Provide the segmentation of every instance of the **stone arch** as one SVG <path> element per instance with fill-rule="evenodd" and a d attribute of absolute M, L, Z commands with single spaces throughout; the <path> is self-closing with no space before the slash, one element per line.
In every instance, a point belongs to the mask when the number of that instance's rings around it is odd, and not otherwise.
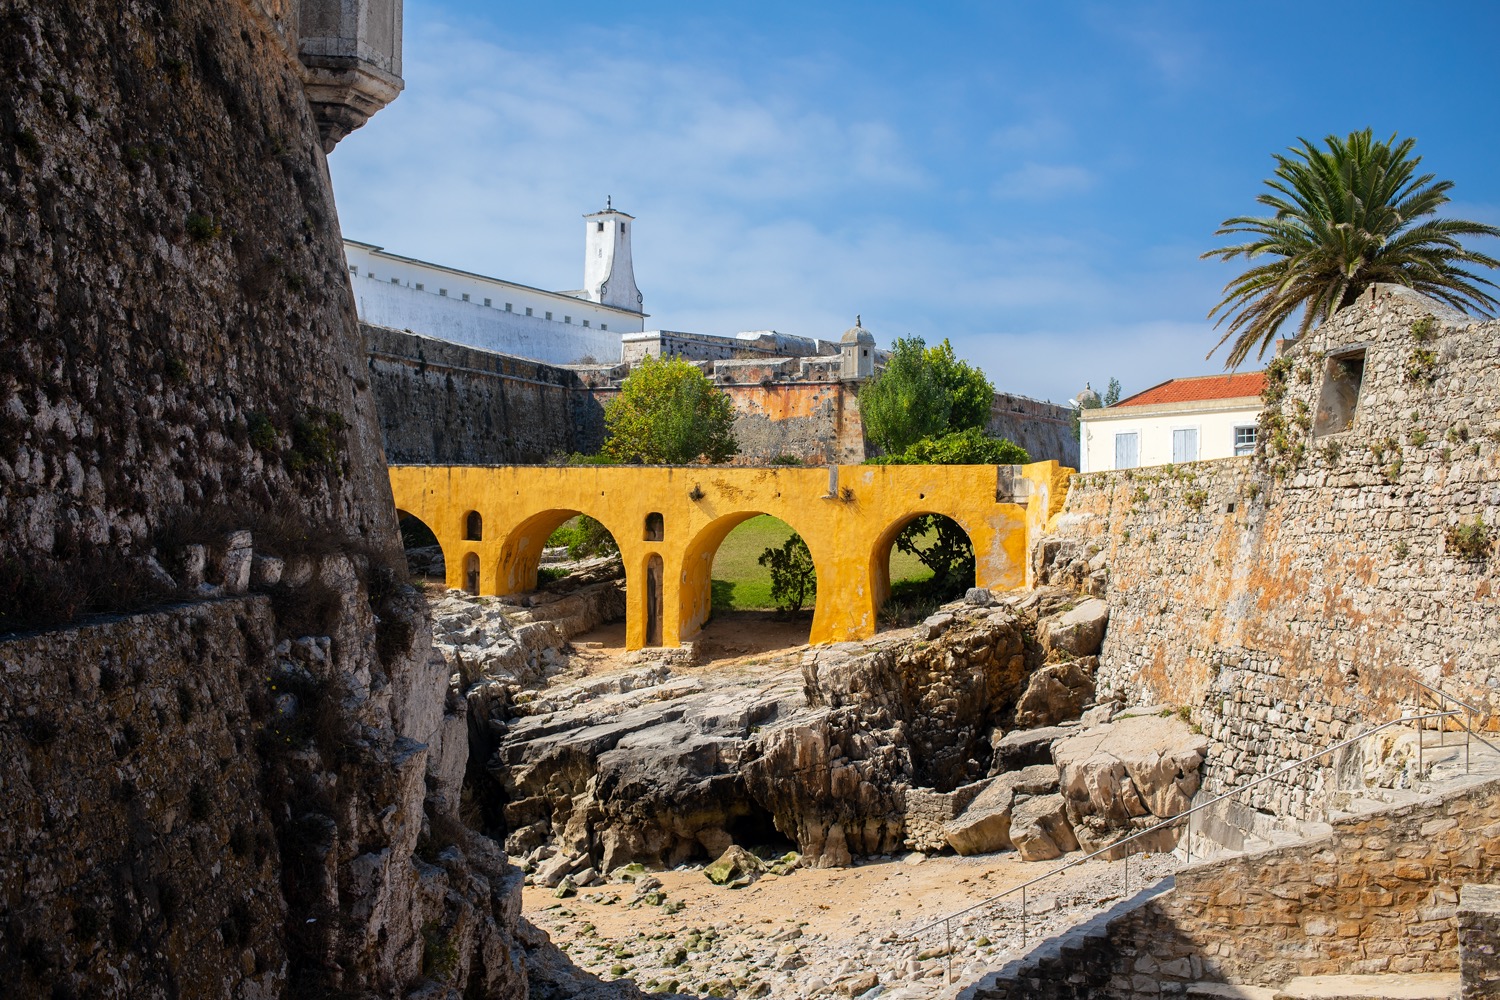
<path fill-rule="evenodd" d="M 678 587 L 678 633 L 680 641 L 688 639 L 701 630 L 712 610 L 712 566 L 718 548 L 733 529 L 751 518 L 766 514 L 786 523 L 806 541 L 820 580 L 824 579 L 824 557 L 820 538 L 805 535 L 783 510 L 756 510 L 735 511 L 720 515 L 698 531 L 684 550 Z M 827 587 L 819 586 L 814 611 L 814 632 L 825 611 Z"/>
<path fill-rule="evenodd" d="M 497 564 L 497 593 L 505 594 L 529 591 L 536 588 L 540 560 L 545 543 L 555 530 L 572 517 L 582 514 L 599 520 L 611 534 L 618 545 L 629 536 L 622 534 L 622 525 L 615 523 L 610 516 L 600 516 L 600 511 L 558 507 L 536 512 L 525 518 L 508 531 L 500 543 Z"/>
<path fill-rule="evenodd" d="M 448 562 L 448 551 L 442 542 L 442 537 L 435 532 L 430 524 L 419 516 L 397 507 L 397 521 L 403 544 L 403 549 L 412 548 L 408 540 L 418 534 L 431 536 L 432 544 L 436 544 L 441 554 L 445 569 Z M 419 527 L 420 533 L 410 530 L 411 525 Z"/>
<path fill-rule="evenodd" d="M 954 522 L 967 536 L 974 547 L 977 557 L 981 550 L 982 539 L 977 536 L 976 527 L 957 511 L 939 509 L 936 505 L 931 507 L 914 509 L 891 521 L 876 537 L 867 557 L 868 575 L 868 589 L 875 611 L 879 612 L 891 595 L 890 558 L 896 539 L 905 528 L 920 516 L 935 515 L 945 517 Z M 970 585 L 976 585 L 980 572 L 976 559 L 976 582 Z"/>

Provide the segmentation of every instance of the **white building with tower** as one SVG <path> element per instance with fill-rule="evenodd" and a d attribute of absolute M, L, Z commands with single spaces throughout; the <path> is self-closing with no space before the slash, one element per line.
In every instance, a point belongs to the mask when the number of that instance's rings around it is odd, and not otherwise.
<path fill-rule="evenodd" d="M 484 350 L 556 364 L 569 364 L 589 360 L 613 363 L 621 358 L 621 335 L 644 330 L 643 298 L 634 279 L 630 239 L 635 219 L 611 206 L 585 217 L 584 289 L 569 291 L 550 291 L 391 253 L 379 246 L 346 239 L 345 248 L 358 315 L 363 322 L 410 331 Z"/>

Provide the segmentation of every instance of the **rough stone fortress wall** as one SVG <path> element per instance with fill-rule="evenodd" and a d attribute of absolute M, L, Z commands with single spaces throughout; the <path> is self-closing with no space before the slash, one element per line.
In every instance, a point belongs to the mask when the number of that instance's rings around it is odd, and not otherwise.
<path fill-rule="evenodd" d="M 1403 289 L 1381 285 L 1302 340 L 1272 365 L 1271 400 L 1261 417 L 1262 455 L 1244 459 L 1076 476 L 1057 536 L 1034 555 L 1054 562 L 1053 574 L 1107 585 L 1111 619 L 1098 677 L 1100 696 L 1189 706 L 1213 742 L 1206 788 L 1222 787 L 1295 759 L 1413 704 L 1414 677 L 1489 710 L 1491 728 L 1500 720 L 1500 647 L 1494 545 L 1500 500 L 1500 321 L 1477 322 Z M 1326 774 L 1285 784 L 1265 783 L 1249 795 L 1255 808 L 1313 817 L 1326 806 Z"/>
<path fill-rule="evenodd" d="M 12 996 L 166 996 L 398 995 L 422 980 L 424 949 L 452 954 L 452 988 L 490 996 L 526 996 L 526 972 L 518 939 L 519 876 L 496 851 L 456 834 L 444 839 L 441 868 L 415 857 L 434 829 L 452 829 L 465 752 L 464 716 L 444 711 L 446 672 L 435 664 L 421 600 L 379 569 L 400 545 L 323 151 L 400 90 L 400 0 L 173 0 L 169 3 L 10 0 L 0 14 L 0 568 L 0 725 L 0 981 Z M 97 609 L 120 613 L 62 623 L 32 617 Z"/>
<path fill-rule="evenodd" d="M 575 452 L 594 453 L 604 444 L 604 405 L 618 393 L 629 363 L 558 366 L 486 351 L 412 333 L 362 324 L 368 356 L 369 380 L 376 398 L 387 457 L 394 464 L 530 464 Z M 836 345 L 768 334 L 749 339 L 651 333 L 626 339 L 627 357 L 674 355 L 696 360 L 731 398 L 736 413 L 735 434 L 740 447 L 738 464 L 768 464 L 791 456 L 812 466 L 862 462 L 868 453 L 858 408 L 859 381 L 841 380 Z M 1064 407 L 1010 394 L 996 394 L 988 431 L 1025 446 L 1034 460 L 1054 460 L 1075 468 L 1078 449 Z M 820 348 L 804 356 L 782 356 L 776 350 Z"/>

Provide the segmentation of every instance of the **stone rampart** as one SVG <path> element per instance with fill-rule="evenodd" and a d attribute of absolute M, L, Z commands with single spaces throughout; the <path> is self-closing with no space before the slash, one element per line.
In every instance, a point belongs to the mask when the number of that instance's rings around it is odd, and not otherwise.
<path fill-rule="evenodd" d="M 360 326 L 366 340 L 371 387 L 376 397 L 386 455 L 391 463 L 526 464 L 543 462 L 553 455 L 597 451 L 604 439 L 602 404 L 572 371 L 544 363 L 475 349 L 450 342 L 367 324 Z"/>
<path fill-rule="evenodd" d="M 1271 401 L 1261 419 L 1262 452 L 1258 457 L 1076 476 L 1055 541 L 1074 542 L 1075 578 L 1103 579 L 1083 563 L 1107 564 L 1111 622 L 1098 675 L 1099 696 L 1188 706 L 1214 743 L 1207 787 L 1216 789 L 1268 771 L 1415 703 L 1413 679 L 1421 679 L 1489 711 L 1493 729 L 1500 704 L 1494 540 L 1500 505 L 1500 322 L 1477 323 L 1404 290 L 1382 286 L 1319 328 L 1272 365 Z M 1265 783 L 1250 794 L 1251 805 L 1280 814 L 1317 815 L 1324 790 L 1321 777 L 1306 785 Z M 1357 404 L 1342 413 L 1331 397 L 1358 360 Z"/>
<path fill-rule="evenodd" d="M 1009 393 L 996 393 L 986 429 L 989 434 L 1010 440 L 1026 449 L 1034 461 L 1055 460 L 1068 468 L 1079 468 L 1079 441 L 1073 429 L 1069 409 L 1055 404 Z"/>
<path fill-rule="evenodd" d="M 1500 876 L 1500 781 L 1490 781 L 1430 801 L 1335 821 L 1331 835 L 1306 843 L 1195 865 L 1178 873 L 1173 888 L 1114 918 L 1087 939 L 1087 945 L 1031 962 L 1021 960 L 962 993 L 966 1000 L 1005 1000 L 1022 997 L 1061 1000 L 1157 998 L 1202 980 L 1276 986 L 1295 976 L 1458 971 L 1459 965 L 1459 888 L 1467 882 L 1488 883 Z"/>

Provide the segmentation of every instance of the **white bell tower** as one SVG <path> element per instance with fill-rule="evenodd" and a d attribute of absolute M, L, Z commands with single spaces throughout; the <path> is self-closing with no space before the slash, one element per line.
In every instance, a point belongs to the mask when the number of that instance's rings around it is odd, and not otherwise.
<path fill-rule="evenodd" d="M 633 217 L 612 208 L 612 198 L 604 211 L 586 215 L 586 253 L 584 279 L 584 297 L 591 301 L 643 314 L 643 298 L 634 280 L 630 236 L 634 221 Z"/>

